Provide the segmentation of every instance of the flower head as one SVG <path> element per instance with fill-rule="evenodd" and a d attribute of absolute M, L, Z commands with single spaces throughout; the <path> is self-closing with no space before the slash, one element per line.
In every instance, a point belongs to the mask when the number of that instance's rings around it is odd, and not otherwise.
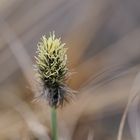
<path fill-rule="evenodd" d="M 37 55 L 36 60 L 36 64 L 39 77 L 41 80 L 43 87 L 42 92 L 42 96 L 49 101 L 50 106 L 58 107 L 58 106 L 63 104 L 64 100 L 67 100 L 67 95 L 69 91 L 66 85 L 65 86 L 65 81 L 67 77 L 68 71 L 68 69 L 66 65 L 67 61 L 67 54 L 66 56 L 67 49 L 64 43 L 61 43 L 61 39 L 60 38 L 56 38 L 54 32 L 52 35 L 50 32 L 50 35 L 47 39 L 46 36 L 44 36 L 42 37 L 41 42 L 38 43 Z"/>

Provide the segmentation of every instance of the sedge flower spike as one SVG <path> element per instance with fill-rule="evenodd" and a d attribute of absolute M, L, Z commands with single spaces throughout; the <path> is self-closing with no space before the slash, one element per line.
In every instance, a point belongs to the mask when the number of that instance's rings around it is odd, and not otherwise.
<path fill-rule="evenodd" d="M 38 75 L 41 81 L 43 89 L 41 95 L 48 101 L 50 106 L 55 108 L 61 106 L 59 105 L 63 105 L 64 101 L 68 101 L 67 99 L 67 95 L 69 95 L 70 91 L 66 85 L 65 86 L 65 82 L 67 78 L 68 73 L 68 69 L 66 65 L 67 63 L 67 54 L 66 56 L 67 49 L 64 43 L 61 43 L 61 39 L 56 38 L 54 32 L 52 35 L 50 32 L 50 36 L 47 38 L 44 36 L 42 37 L 41 42 L 38 43 L 37 55 L 36 60 L 36 64 Z"/>

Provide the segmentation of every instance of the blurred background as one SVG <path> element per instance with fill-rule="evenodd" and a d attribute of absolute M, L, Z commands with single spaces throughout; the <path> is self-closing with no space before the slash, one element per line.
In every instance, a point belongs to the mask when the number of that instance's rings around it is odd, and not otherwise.
<path fill-rule="evenodd" d="M 55 31 L 57 37 L 61 37 L 63 42 L 66 42 L 68 48 L 68 65 L 73 74 L 68 81 L 68 85 L 73 89 L 77 91 L 76 97 L 62 108 L 58 109 L 59 140 L 116 140 L 122 115 L 129 99 L 133 98 L 130 104 L 124 129 L 122 140 L 140 140 L 140 114 L 139 107 L 140 73 L 139 75 L 140 67 L 140 0 L 51 0 L 0 0 L 0 140 L 50 140 L 51 131 L 50 130 L 50 109 L 44 101 L 33 102 L 34 96 L 38 95 L 38 85 L 36 84 L 35 71 L 32 69 L 35 62 L 34 56 L 36 55 L 37 43 L 43 35 L 49 35 L 49 32 Z"/>

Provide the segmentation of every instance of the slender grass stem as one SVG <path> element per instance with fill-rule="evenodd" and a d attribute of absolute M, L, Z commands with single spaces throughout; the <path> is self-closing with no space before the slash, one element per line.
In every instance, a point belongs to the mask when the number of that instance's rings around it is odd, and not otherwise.
<path fill-rule="evenodd" d="M 51 107 L 51 122 L 52 136 L 52 140 L 58 140 L 58 135 L 57 132 L 58 134 L 57 129 L 57 112 L 55 107 Z"/>

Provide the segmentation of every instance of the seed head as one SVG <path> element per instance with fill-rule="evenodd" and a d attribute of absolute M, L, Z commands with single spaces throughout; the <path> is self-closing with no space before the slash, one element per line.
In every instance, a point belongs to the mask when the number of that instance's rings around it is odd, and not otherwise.
<path fill-rule="evenodd" d="M 47 39 L 46 36 L 44 36 L 42 37 L 41 42 L 38 43 L 37 55 L 36 60 L 36 64 L 38 75 L 40 79 L 43 86 L 42 93 L 41 95 L 47 100 L 48 100 L 50 106 L 58 107 L 58 106 L 63 104 L 64 100 L 67 101 L 67 96 L 70 92 L 70 91 L 65 84 L 66 79 L 68 74 L 68 69 L 66 65 L 67 63 L 67 54 L 66 56 L 67 49 L 64 43 L 61 43 L 61 39 L 60 38 L 56 38 L 54 32 L 52 35 L 50 32 L 50 35 Z"/>

